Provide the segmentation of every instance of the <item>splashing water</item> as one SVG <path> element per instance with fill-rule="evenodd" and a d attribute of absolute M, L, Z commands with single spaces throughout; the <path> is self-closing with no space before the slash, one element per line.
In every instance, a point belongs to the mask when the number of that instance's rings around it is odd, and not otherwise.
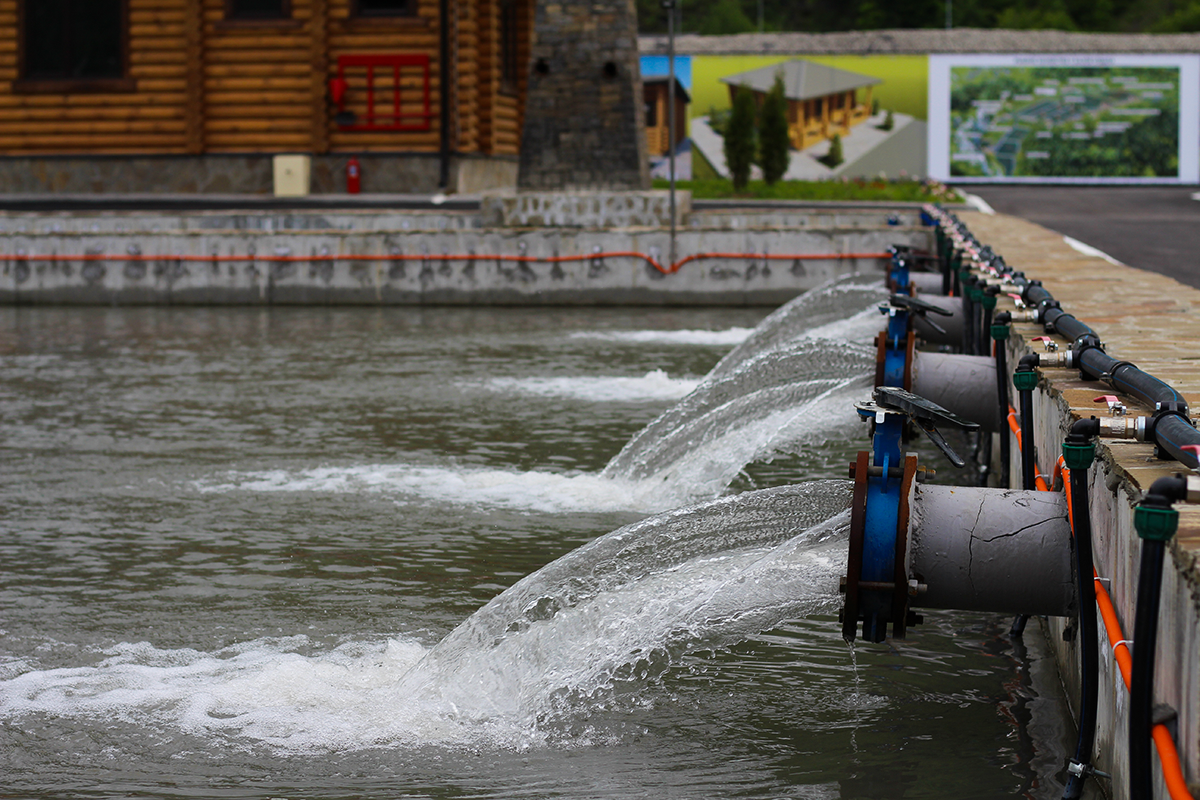
<path fill-rule="evenodd" d="M 546 684 L 589 694 L 619 675 L 620 668 L 635 664 L 667 663 L 677 649 L 726 646 L 792 617 L 814 612 L 837 596 L 831 577 L 845 564 L 840 545 L 847 525 L 848 482 L 824 481 L 751 492 L 661 514 L 617 530 L 574 551 L 516 583 L 465 621 L 430 652 L 419 678 L 438 676 L 441 687 L 452 687 L 464 704 L 472 697 L 489 698 L 482 711 L 511 713 L 513 709 L 493 706 L 496 701 L 525 705 L 524 714 L 534 709 L 527 695 L 544 693 Z"/>
<path fill-rule="evenodd" d="M 848 485 L 825 481 L 740 494 L 650 517 L 601 537 L 533 573 L 498 595 L 431 649 L 413 641 L 347 642 L 331 651 L 315 652 L 305 636 L 254 640 L 213 652 L 159 649 L 147 643 L 126 643 L 104 650 L 98 664 L 42 671 L 11 663 L 0 687 L 0 719 L 34 713 L 63 717 L 110 718 L 170 737 L 172 731 L 221 739 L 236 747 L 264 745 L 286 752 L 307 752 L 486 740 L 509 747 L 542 742 L 557 723 L 622 684 L 656 681 L 690 651 L 726 647 L 784 621 L 834 609 L 837 597 L 834 577 L 843 568 Z M 817 439 L 853 417 L 849 402 L 866 388 L 871 349 L 853 342 L 879 327 L 874 309 L 861 310 L 878 292 L 843 279 L 802 297 L 770 317 L 746 339 L 757 355 L 731 353 L 695 390 L 639 433 L 599 476 L 557 476 L 557 494 L 572 480 L 612 483 L 624 495 L 646 487 L 660 509 L 690 496 L 719 493 L 744 464 L 788 440 Z M 230 483 L 198 482 L 202 492 L 391 490 L 427 495 L 431 482 L 446 490 L 446 475 L 399 465 L 368 468 L 234 474 Z M 513 501 L 513 475 L 479 472 L 478 486 L 462 488 L 460 500 L 526 506 L 529 499 Z M 561 394 L 558 384 L 496 384 L 496 388 Z M 654 373 L 618 391 L 641 393 L 668 380 Z M 609 497 L 599 507 L 630 507 Z"/>
<path fill-rule="evenodd" d="M 488 388 L 498 391 L 542 396 L 575 398 L 596 402 L 633 402 L 647 400 L 678 400 L 694 390 L 699 380 L 672 378 L 662 370 L 653 370 L 641 377 L 542 377 L 518 379 L 514 378 L 492 378 L 487 383 Z"/>
<path fill-rule="evenodd" d="M 867 326 L 872 334 L 881 328 L 874 306 L 889 297 L 879 275 L 851 274 L 828 282 L 794 298 L 763 319 L 750 335 L 718 362 L 708 374 L 709 380 L 723 376 L 737 369 L 745 362 L 787 345 L 800 338 L 809 337 L 852 340 L 861 335 L 864 312 L 874 322 Z"/>
<path fill-rule="evenodd" d="M 721 330 L 651 330 L 629 331 L 583 331 L 572 333 L 569 338 L 641 344 L 668 344 L 718 346 L 731 346 L 741 344 L 755 329 L 738 327 Z"/>
<path fill-rule="evenodd" d="M 747 361 L 731 373 L 705 380 L 700 387 L 645 427 L 609 463 L 602 474 L 606 477 L 655 485 L 657 492 L 681 500 L 699 495 L 712 496 L 727 487 L 744 465 L 795 444 L 816 445 L 833 435 L 843 435 L 857 420 L 852 403 L 869 392 L 874 358 L 870 348 L 841 340 L 804 338 Z M 877 325 L 877 318 L 860 314 L 863 331 Z"/>
<path fill-rule="evenodd" d="M 886 296 L 875 277 L 855 275 L 833 281 L 800 296 L 772 314 L 740 345 L 717 364 L 696 389 L 637 433 L 603 470 L 603 476 L 654 486 L 658 497 L 680 503 L 699 496 L 713 496 L 726 488 L 746 465 L 790 447 L 816 445 L 854 425 L 853 402 L 870 390 L 874 353 L 865 343 L 881 327 L 875 303 Z"/>
<path fill-rule="evenodd" d="M 0 719 L 11 720 L 33 712 L 60 717 L 108 718 L 166 735 L 171 731 L 222 738 L 236 747 L 262 744 L 288 753 L 439 743 L 527 746 L 544 740 L 556 722 L 579 712 L 579 698 L 595 698 L 622 683 L 655 681 L 690 651 L 726 647 L 787 620 L 833 609 L 837 597 L 834 577 L 843 568 L 848 483 L 825 481 L 752 492 L 658 515 L 614 531 L 549 564 L 505 590 L 429 650 L 414 642 L 350 643 L 323 654 L 303 655 L 305 636 L 248 642 L 213 653 L 160 650 L 146 643 L 122 644 L 105 652 L 106 658 L 93 666 L 25 672 L 0 683 Z"/>
<path fill-rule="evenodd" d="M 235 471 L 191 482 L 189 486 L 203 494 L 219 494 L 231 492 L 280 493 L 299 492 L 322 492 L 360 495 L 381 494 L 392 497 L 397 504 L 434 503 L 466 507 L 515 509 L 551 513 L 634 511 L 652 513 L 677 505 L 651 487 L 635 481 L 605 478 L 595 473 L 554 473 L 540 470 L 524 471 L 453 466 L 425 466 L 397 463 L 325 467 L 297 470 Z"/>

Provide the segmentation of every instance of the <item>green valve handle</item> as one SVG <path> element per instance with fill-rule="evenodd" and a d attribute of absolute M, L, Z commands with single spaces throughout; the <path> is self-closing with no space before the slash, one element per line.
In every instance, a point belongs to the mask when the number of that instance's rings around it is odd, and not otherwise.
<path fill-rule="evenodd" d="M 1038 376 L 1036 372 L 1031 370 L 1018 370 L 1013 373 L 1013 384 L 1018 391 L 1031 391 L 1036 388 L 1038 381 Z"/>
<path fill-rule="evenodd" d="M 981 297 L 980 301 L 985 309 L 990 310 L 996 309 L 997 301 L 997 295 L 991 294 L 985 292 L 981 292 Z"/>
<path fill-rule="evenodd" d="M 1134 526 L 1138 535 L 1141 539 L 1163 542 L 1169 541 L 1176 532 L 1178 524 L 1178 512 L 1172 508 L 1165 508 L 1149 507 L 1143 504 L 1134 508 Z"/>
<path fill-rule="evenodd" d="M 1008 339 L 1010 334 L 1011 329 L 1009 325 L 1001 324 L 993 324 L 991 327 L 991 337 L 997 341 L 1003 341 Z"/>

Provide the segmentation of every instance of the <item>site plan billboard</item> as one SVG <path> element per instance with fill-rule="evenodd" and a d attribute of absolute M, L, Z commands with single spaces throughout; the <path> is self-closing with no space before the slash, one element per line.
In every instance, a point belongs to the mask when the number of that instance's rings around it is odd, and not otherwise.
<path fill-rule="evenodd" d="M 953 181 L 1008 182 L 1196 183 L 1200 178 L 1200 58 L 1188 55 L 1058 55 L 1019 55 L 931 56 L 929 63 L 929 175 Z"/>

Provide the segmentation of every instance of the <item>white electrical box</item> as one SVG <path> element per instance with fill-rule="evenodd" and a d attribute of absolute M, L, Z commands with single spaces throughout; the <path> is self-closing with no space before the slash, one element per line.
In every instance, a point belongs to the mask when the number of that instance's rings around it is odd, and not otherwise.
<path fill-rule="evenodd" d="M 273 159 L 274 181 L 274 195 L 280 197 L 289 197 L 306 196 L 310 193 L 311 156 L 303 154 L 275 155 Z"/>

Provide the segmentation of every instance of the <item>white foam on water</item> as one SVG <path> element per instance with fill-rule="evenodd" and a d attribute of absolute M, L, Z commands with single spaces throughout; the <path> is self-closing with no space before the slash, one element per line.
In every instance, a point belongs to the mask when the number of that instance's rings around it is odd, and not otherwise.
<path fill-rule="evenodd" d="M 274 493 L 291 492 L 370 493 L 394 496 L 399 502 L 428 501 L 459 505 L 529 510 L 545 513 L 632 511 L 653 512 L 669 507 L 650 487 L 637 482 L 603 477 L 595 473 L 562 473 L 459 467 L 426 466 L 406 464 L 373 464 L 293 470 L 273 470 L 238 472 L 192 482 L 192 487 L 203 493 L 252 492 Z"/>
<path fill-rule="evenodd" d="M 655 369 L 640 377 L 603 376 L 597 377 L 566 377 L 494 378 L 487 381 L 485 385 L 493 391 L 510 392 L 547 397 L 561 397 L 599 402 L 635 402 L 653 400 L 677 400 L 687 395 L 700 383 L 699 379 L 672 378 L 661 369 Z"/>
<path fill-rule="evenodd" d="M 755 330 L 750 328 L 735 327 L 724 330 L 651 330 L 629 331 L 580 331 L 572 333 L 570 338 L 598 340 L 642 344 L 656 344 L 660 343 L 705 346 L 734 346 L 745 340 Z"/>
<path fill-rule="evenodd" d="M 790 619 L 830 609 L 837 599 L 835 577 L 844 566 L 848 483 L 827 481 L 739 495 L 642 520 L 591 542 L 525 578 L 484 606 L 432 649 L 410 640 L 353 642 L 319 653 L 305 636 L 259 639 L 211 652 L 160 649 L 147 642 L 123 643 L 102 651 L 98 663 L 67 668 L 32 669 L 0 682 L 0 720 L 17 724 L 22 718 L 87 719 L 134 726 L 150 737 L 182 733 L 216 740 L 232 748 L 267 747 L 292 754 L 428 745 L 527 747 L 546 743 L 557 721 L 585 715 L 618 684 L 644 685 L 657 680 L 687 652 L 727 646 Z"/>
<path fill-rule="evenodd" d="M 417 642 L 401 640 L 369 643 L 351 643 L 314 656 L 299 653 L 310 644 L 304 635 L 275 639 L 259 639 L 214 652 L 158 649 L 148 642 L 122 643 L 103 652 L 106 657 L 94 666 L 30 671 L 0 683 L 0 720 L 35 714 L 55 718 L 106 719 L 135 724 L 153 731 L 178 731 L 188 734 L 226 739 L 230 744 L 247 746 L 261 743 L 283 750 L 318 750 L 465 740 L 473 736 L 455 724 L 453 710 L 441 703 L 397 695 L 397 683 L 425 656 L 427 649 Z"/>

